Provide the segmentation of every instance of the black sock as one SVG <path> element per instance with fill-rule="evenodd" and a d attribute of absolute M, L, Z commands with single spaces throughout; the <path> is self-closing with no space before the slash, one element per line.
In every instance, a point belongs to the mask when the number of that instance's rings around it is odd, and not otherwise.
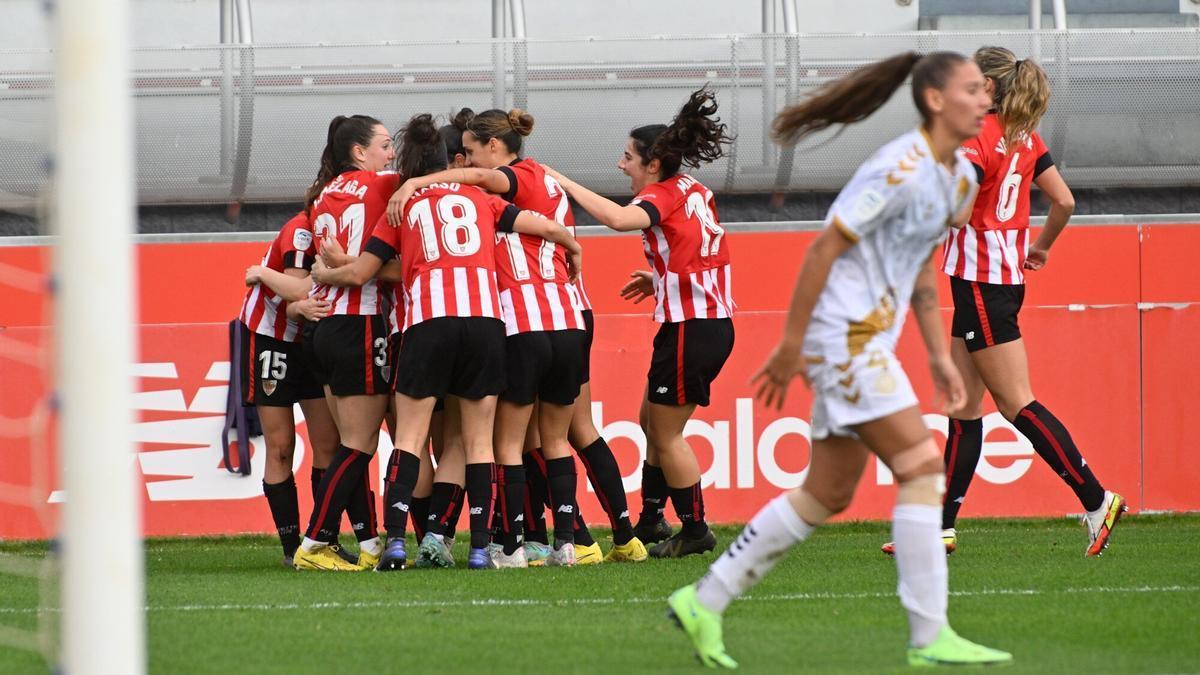
<path fill-rule="evenodd" d="M 578 508 L 574 522 L 573 538 L 576 545 L 589 546 L 595 544 L 595 540 L 585 522 L 579 509 Z"/>
<path fill-rule="evenodd" d="M 375 506 L 376 497 L 371 486 L 370 470 L 364 472 L 361 478 L 359 488 L 352 493 L 346 507 L 346 514 L 356 538 L 359 543 L 378 537 L 378 525 Z"/>
<path fill-rule="evenodd" d="M 1038 454 L 1064 481 L 1076 494 L 1085 510 L 1092 511 L 1099 509 L 1104 502 L 1104 489 L 1095 477 L 1075 445 L 1068 431 L 1054 415 L 1037 401 L 1033 401 L 1019 412 L 1012 424 L 1029 439 Z"/>
<path fill-rule="evenodd" d="M 556 459 L 547 459 L 546 464 L 547 478 L 550 491 L 550 505 L 553 512 L 554 534 L 556 546 L 574 542 L 574 523 L 577 510 L 576 501 L 577 478 L 574 459 L 568 456 Z"/>
<path fill-rule="evenodd" d="M 419 476 L 421 460 L 415 455 L 398 448 L 394 448 L 387 468 L 385 484 L 385 527 L 389 539 L 405 538 L 408 519 L 411 509 L 412 493 Z"/>
<path fill-rule="evenodd" d="M 613 454 L 603 437 L 599 437 L 593 443 L 577 452 L 583 464 L 589 480 L 596 491 L 596 496 L 608 516 L 613 532 L 613 542 L 617 545 L 628 543 L 633 537 L 626 496 L 619 467 Z"/>
<path fill-rule="evenodd" d="M 982 445 L 982 419 L 963 420 L 951 418 L 945 447 L 944 460 L 946 469 L 947 489 L 943 502 L 942 529 L 954 528 L 959 510 L 963 504 L 969 486 L 974 476 L 981 453 Z"/>
<path fill-rule="evenodd" d="M 457 489 L 452 496 L 451 502 L 452 510 L 444 528 L 444 536 L 448 539 L 454 539 L 456 534 L 456 530 L 466 499 L 466 493 L 464 487 L 455 486 Z"/>
<path fill-rule="evenodd" d="M 317 490 L 313 512 L 305 535 L 312 540 L 328 542 L 337 535 L 338 525 L 346 506 L 355 490 L 361 489 L 363 474 L 367 471 L 372 456 L 347 447 L 340 444 L 335 452 L 333 460 L 323 476 Z"/>
<path fill-rule="evenodd" d="M 275 484 L 269 484 L 263 481 L 263 488 L 285 556 L 289 557 L 293 556 L 300 543 L 299 524 L 299 512 L 297 492 L 293 475 L 289 476 L 286 480 Z"/>
<path fill-rule="evenodd" d="M 410 517 L 414 534 L 418 543 L 423 539 L 427 531 L 429 513 L 432 497 L 413 497 L 410 503 Z"/>
<path fill-rule="evenodd" d="M 484 463 L 470 463 L 466 465 L 466 491 L 470 507 L 469 516 L 471 535 L 471 548 L 483 548 L 487 546 L 490 533 L 490 520 L 492 513 L 494 464 L 490 462 Z"/>
<path fill-rule="evenodd" d="M 525 468 L 521 465 L 498 465 L 497 470 L 497 501 L 500 505 L 501 517 L 499 542 L 503 545 L 505 555 L 511 555 L 523 544 L 524 501 L 526 489 L 525 480 Z"/>
<path fill-rule="evenodd" d="M 454 483 L 434 482 L 425 525 L 423 529 L 434 534 L 446 536 L 447 529 L 452 527 L 451 519 L 456 509 L 456 497 L 458 501 L 458 508 L 461 508 L 462 487 Z"/>
<path fill-rule="evenodd" d="M 317 492 L 321 481 L 326 471 L 326 468 L 317 468 L 313 467 L 310 472 L 311 491 L 314 504 L 314 510 L 317 503 Z M 327 543 L 334 544 L 338 544 L 338 533 L 334 533 L 329 539 Z"/>
<path fill-rule="evenodd" d="M 668 488 L 664 474 L 661 468 L 644 462 L 642 469 L 642 510 L 639 516 L 639 523 L 655 523 L 661 518 L 665 509 L 668 492 Z"/>
<path fill-rule="evenodd" d="M 524 533 L 526 540 L 549 544 L 544 510 L 548 507 L 549 489 L 545 471 L 545 461 L 541 448 L 537 448 L 523 455 L 523 463 L 525 468 L 527 492 L 527 500 L 524 524 Z"/>
<path fill-rule="evenodd" d="M 708 527 L 704 517 L 704 508 L 702 491 L 699 482 L 690 486 L 682 488 L 669 488 L 671 501 L 681 522 L 683 535 L 692 538 L 698 537 L 704 534 Z"/>

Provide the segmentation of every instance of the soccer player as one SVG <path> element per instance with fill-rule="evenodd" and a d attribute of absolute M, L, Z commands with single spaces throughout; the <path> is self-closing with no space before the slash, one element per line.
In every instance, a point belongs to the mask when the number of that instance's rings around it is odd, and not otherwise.
<path fill-rule="evenodd" d="M 325 401 L 323 389 L 307 360 L 300 341 L 302 322 L 287 317 L 288 303 L 307 298 L 308 278 L 316 252 L 307 215 L 302 212 L 289 220 L 275 237 L 260 265 L 251 266 L 247 271 L 246 282 L 249 287 L 239 316 L 244 343 L 248 345 L 243 365 L 242 396 L 245 405 L 254 405 L 262 422 L 267 453 L 264 472 L 263 488 L 284 553 L 284 565 L 292 567 L 294 553 L 300 542 L 298 499 L 292 468 L 295 445 L 294 404 L 299 403 L 307 423 L 314 467 L 328 465 L 338 441 L 337 431 Z M 263 280 L 264 270 L 272 270 L 287 281 L 273 285 Z"/>
<path fill-rule="evenodd" d="M 352 286 L 368 282 L 385 263 L 399 254 L 405 294 L 404 341 L 397 368 L 396 401 L 398 424 L 394 440 L 397 450 L 387 470 L 387 505 L 388 557 L 402 555 L 408 507 L 418 470 L 417 449 L 425 437 L 433 407 L 439 397 L 454 396 L 461 410 L 462 437 L 466 456 L 465 479 L 471 518 L 471 550 L 467 566 L 477 569 L 495 566 L 487 549 L 492 502 L 493 458 L 493 427 L 497 397 L 505 388 L 505 331 L 496 280 L 495 245 L 498 231 L 531 234 L 565 248 L 571 270 L 578 270 L 583 250 L 565 228 L 475 188 L 454 183 L 437 183 L 417 192 L 404 208 L 400 227 L 389 227 L 382 217 L 364 254 L 349 265 L 314 274 L 331 283 Z M 414 116 L 404 128 L 400 166 L 404 175 L 419 176 L 447 168 L 446 148 L 429 114 Z M 418 566 L 451 566 L 453 562 L 443 536 L 431 526 L 420 545 Z"/>
<path fill-rule="evenodd" d="M 722 146 L 731 140 L 716 115 L 715 95 L 705 88 L 692 93 L 670 125 L 647 125 L 632 130 L 617 167 L 630 177 L 635 199 L 624 207 L 552 172 L 569 194 L 598 221 L 617 231 L 642 231 L 646 257 L 652 271 L 635 271 L 621 295 L 636 302 L 649 297 L 655 298 L 654 318 L 661 326 L 654 340 L 646 396 L 639 417 L 647 438 L 647 457 L 643 466 L 643 510 L 634 534 L 644 543 L 658 542 L 648 553 L 654 557 L 677 557 L 714 550 L 717 541 L 705 520 L 698 461 L 682 434 L 685 425 L 697 406 L 708 406 L 711 386 L 731 352 L 734 343 L 732 283 L 729 249 L 717 217 L 712 191 L 680 168 L 698 166 L 722 157 Z M 662 514 L 668 493 L 683 526 L 673 537 Z"/>
<path fill-rule="evenodd" d="M 759 382 L 758 399 L 781 408 L 790 381 L 799 373 L 814 392 L 811 463 L 803 486 L 778 496 L 761 509 L 698 583 L 678 589 L 668 600 L 670 614 L 690 638 L 700 659 L 710 667 L 736 668 L 722 641 L 722 615 L 729 603 L 765 576 L 790 548 L 807 538 L 822 522 L 847 507 L 870 454 L 874 453 L 891 468 L 899 485 L 893 521 L 900 599 L 910 619 L 908 663 L 919 666 L 1005 663 L 1012 656 L 959 638 L 946 621 L 948 574 L 939 529 L 944 480 L 940 453 L 925 425 L 912 388 L 893 351 L 910 303 L 929 353 L 934 384 L 954 408 L 965 398 L 962 380 L 947 350 L 938 311 L 932 252 L 951 225 L 965 223 L 976 186 L 974 172 L 958 146 L 978 133 L 989 103 L 981 70 L 965 56 L 944 51 L 923 56 L 909 52 L 861 68 L 826 85 L 806 100 L 779 113 L 774 124 L 775 137 L 791 144 L 815 131 L 864 119 L 883 106 L 912 73 L 912 96 L 922 119 L 921 126 L 884 145 L 855 172 L 830 209 L 824 230 L 810 247 L 802 265 L 780 342 L 753 380 Z"/>
<path fill-rule="evenodd" d="M 1034 396 L 1018 316 L 1025 295 L 1025 270 L 1038 271 L 1046 265 L 1050 248 L 1066 226 L 1074 207 L 1073 195 L 1056 168 L 1036 128 L 1049 103 L 1050 92 L 1047 75 L 1032 59 L 1018 60 L 1010 50 L 1000 47 L 983 47 L 973 57 L 983 72 L 993 104 L 979 135 L 963 144 L 979 178 L 980 190 L 968 226 L 954 231 L 945 244 L 942 269 L 950 278 L 954 306 L 951 353 L 964 379 L 968 396 L 963 407 L 951 412 L 944 456 L 948 487 L 942 515 L 943 541 L 948 553 L 957 548 L 956 520 L 982 451 L 982 401 L 985 390 L 990 392 L 1001 414 L 1030 441 L 1039 456 L 1074 491 L 1082 506 L 1089 539 L 1085 554 L 1096 557 L 1108 546 L 1111 531 L 1128 508 L 1123 496 L 1104 489 L 1079 451 L 1064 424 Z M 1030 183 L 1035 183 L 1052 201 L 1042 234 L 1029 244 Z M 890 542 L 883 551 L 893 553 Z"/>
<path fill-rule="evenodd" d="M 604 555 L 580 519 L 574 497 L 575 468 L 569 449 L 576 448 L 613 526 L 614 545 L 606 559 L 640 561 L 647 558 L 644 545 L 633 536 L 621 475 L 613 453 L 595 428 L 590 415 L 590 393 L 581 404 L 578 397 L 590 375 L 590 347 L 594 324 L 590 307 L 582 293 L 582 279 L 567 282 L 563 251 L 527 235 L 508 234 L 498 243 L 497 264 L 508 339 L 508 391 L 500 397 L 497 424 L 498 453 L 505 454 L 498 476 L 506 488 L 498 505 L 508 511 L 502 518 L 503 556 L 492 556 L 504 566 L 525 566 L 521 562 L 559 564 L 562 558 L 543 541 L 525 541 L 522 554 L 516 554 L 518 516 L 529 522 L 541 518 L 543 498 L 554 513 L 556 541 L 572 542 L 578 564 L 600 563 Z M 434 183 L 448 181 L 481 186 L 517 206 L 574 229 L 574 219 L 566 193 L 536 160 L 520 157 L 524 137 L 531 133 L 535 119 L 525 111 L 488 110 L 469 119 L 461 138 L 473 168 L 446 171 L 406 180 L 389 204 L 389 218 L 394 221 L 413 192 Z M 536 442 L 522 461 L 527 425 Z M 541 486 L 530 494 L 527 473 Z M 531 406 L 535 398 L 541 401 L 529 425 Z M 573 354 L 567 341 L 580 342 Z M 574 533 L 566 534 L 574 521 Z"/>
<path fill-rule="evenodd" d="M 312 293 L 329 300 L 332 314 L 317 323 L 313 336 L 313 350 L 333 401 L 332 410 L 342 440 L 318 487 L 312 517 L 294 561 L 297 569 L 349 571 L 376 567 L 383 552 L 372 508 L 367 538 L 360 540 L 360 566 L 349 566 L 326 545 L 356 487 L 367 484 L 369 463 L 375 452 L 378 435 L 387 406 L 392 372 L 387 328 L 383 315 L 383 290 L 373 278 L 356 288 L 339 288 L 317 283 Z M 316 240 L 334 242 L 349 255 L 358 255 L 399 181 L 395 173 L 386 170 L 395 157 L 390 134 L 378 120 L 367 116 L 336 117 L 330 122 L 319 174 L 305 195 Z"/>

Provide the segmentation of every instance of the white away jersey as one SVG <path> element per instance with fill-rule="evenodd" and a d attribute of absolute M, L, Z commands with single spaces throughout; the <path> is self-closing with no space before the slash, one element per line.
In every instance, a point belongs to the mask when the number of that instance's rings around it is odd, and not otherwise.
<path fill-rule="evenodd" d="M 860 167 L 833 203 L 826 221 L 857 243 L 835 260 L 826 285 L 818 301 L 805 338 L 804 353 L 841 364 L 873 347 L 893 351 L 909 304 L 915 279 L 936 245 L 946 236 L 950 224 L 971 200 L 977 188 L 975 171 L 960 149 L 956 153 L 955 169 L 951 170 L 936 161 L 924 130 L 915 129 L 886 144 Z"/>

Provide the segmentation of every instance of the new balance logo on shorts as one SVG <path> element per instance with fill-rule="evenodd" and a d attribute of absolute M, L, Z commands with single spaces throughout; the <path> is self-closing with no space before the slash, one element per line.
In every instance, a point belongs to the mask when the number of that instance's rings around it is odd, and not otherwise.
<path fill-rule="evenodd" d="M 657 388 L 656 392 L 659 394 L 664 394 L 668 392 L 670 388 L 663 386 L 661 386 Z"/>
<path fill-rule="evenodd" d="M 482 515 L 482 507 L 471 507 L 469 513 L 471 515 Z"/>
<path fill-rule="evenodd" d="M 968 331 L 965 335 L 965 340 L 973 340 L 975 337 L 975 332 L 973 331 Z"/>
<path fill-rule="evenodd" d="M 557 512 L 564 513 L 573 513 L 573 505 L 565 504 L 558 507 Z"/>
<path fill-rule="evenodd" d="M 391 506 L 394 508 L 396 508 L 405 513 L 409 513 L 409 505 L 402 502 L 397 502 Z"/>

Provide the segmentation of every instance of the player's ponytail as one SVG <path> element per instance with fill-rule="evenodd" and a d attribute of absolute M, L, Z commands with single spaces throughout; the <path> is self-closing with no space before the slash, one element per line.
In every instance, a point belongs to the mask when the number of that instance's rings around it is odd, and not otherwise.
<path fill-rule="evenodd" d="M 993 84 L 993 106 L 1004 128 L 1004 140 L 1007 147 L 1011 147 L 1025 137 L 1033 133 L 1048 107 L 1050 92 L 1048 77 L 1041 67 L 1030 59 L 1018 60 L 1013 52 L 1003 47 L 988 46 L 975 51 L 974 59 L 983 73 Z"/>
<path fill-rule="evenodd" d="M 724 146 L 734 139 L 726 133 L 727 127 L 715 114 L 718 108 L 715 93 L 706 87 L 693 92 L 669 125 L 648 125 L 634 129 L 629 133 L 644 164 L 658 158 L 661 167 L 660 175 L 663 179 L 676 175 L 683 166 L 694 168 L 723 157 Z"/>
<path fill-rule="evenodd" d="M 451 118 L 450 123 L 439 128 L 439 132 L 446 147 L 447 157 L 453 157 L 457 155 L 465 155 L 462 139 L 462 133 L 467 130 L 469 124 L 476 114 L 469 108 L 462 108 Z"/>
<path fill-rule="evenodd" d="M 445 169 L 448 165 L 446 144 L 431 114 L 424 113 L 413 116 L 400 132 L 401 148 L 398 160 L 398 169 L 405 178 L 419 177 Z"/>
<path fill-rule="evenodd" d="M 305 198 L 305 211 L 310 209 L 326 185 L 341 173 L 356 168 L 351 153 L 353 145 L 368 147 L 372 140 L 375 126 L 382 124 L 377 119 L 364 115 L 343 116 L 339 115 L 330 122 L 327 133 L 327 142 L 322 152 L 318 174 L 316 178 L 306 191 Z"/>
<path fill-rule="evenodd" d="M 475 115 L 467 124 L 467 128 L 479 143 L 484 144 L 495 138 L 501 141 L 510 153 L 519 155 L 522 149 L 523 138 L 530 135 L 534 126 L 534 117 L 524 110 L 514 109 L 507 112 L 497 109 L 491 109 Z"/>
<path fill-rule="evenodd" d="M 924 56 L 911 50 L 857 69 L 845 76 L 826 84 L 802 102 L 784 109 L 776 117 L 772 126 L 773 137 L 781 144 L 791 145 L 811 134 L 836 125 L 849 125 L 868 118 L 886 103 L 911 74 L 913 100 L 924 121 L 928 124 L 932 115 L 927 106 L 924 93 L 928 88 L 943 89 L 954 67 L 967 60 L 963 55 L 952 52 L 935 52 Z"/>

